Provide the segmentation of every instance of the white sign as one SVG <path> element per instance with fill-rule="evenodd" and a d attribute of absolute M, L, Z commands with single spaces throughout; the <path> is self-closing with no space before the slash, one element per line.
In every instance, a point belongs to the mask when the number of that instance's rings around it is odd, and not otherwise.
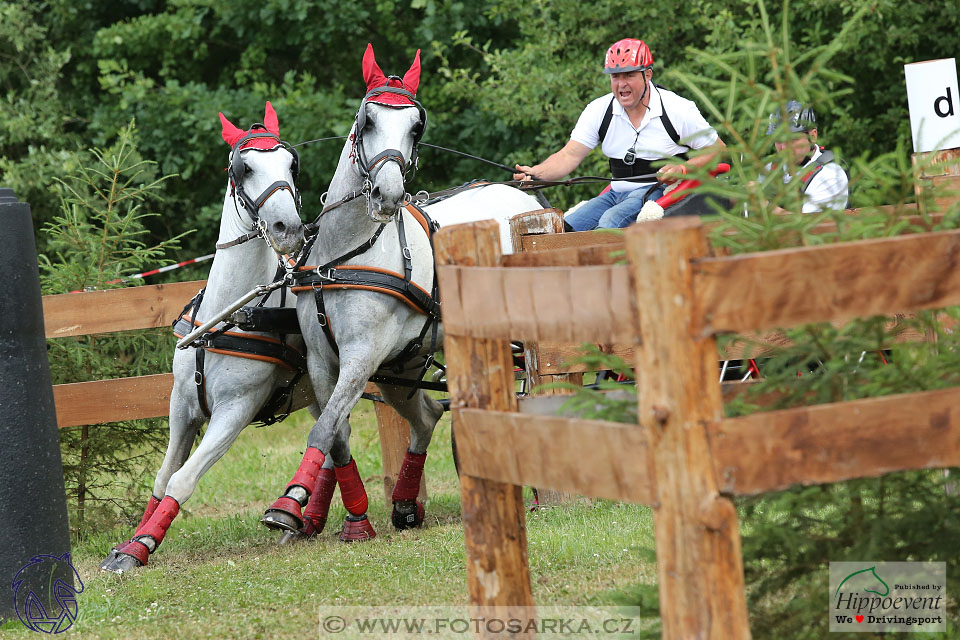
<path fill-rule="evenodd" d="M 954 58 L 908 64 L 904 66 L 914 151 L 918 153 L 945 149 L 960 148 L 960 90 L 958 86 L 956 63 Z"/>

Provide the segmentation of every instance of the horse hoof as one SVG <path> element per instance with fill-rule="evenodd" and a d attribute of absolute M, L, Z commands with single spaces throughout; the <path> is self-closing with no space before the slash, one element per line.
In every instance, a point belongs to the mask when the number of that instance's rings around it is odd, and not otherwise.
<path fill-rule="evenodd" d="M 284 532 L 300 534 L 300 530 L 303 525 L 295 517 L 286 512 L 274 510 L 268 510 L 260 520 L 260 523 L 273 530 L 279 530 Z"/>
<path fill-rule="evenodd" d="M 312 539 L 318 536 L 322 531 L 325 525 L 326 518 L 316 518 L 317 523 L 310 519 L 305 520 L 304 528 L 294 531 L 284 530 L 278 545 L 282 546 Z"/>
<path fill-rule="evenodd" d="M 305 525 L 304 521 L 301 516 L 301 506 L 297 501 L 291 498 L 285 496 L 280 498 L 269 508 L 266 511 L 260 522 L 271 529 L 294 532 L 303 529 Z"/>
<path fill-rule="evenodd" d="M 407 529 L 420 527 L 424 521 L 425 509 L 421 501 L 417 500 L 415 501 L 399 501 L 393 503 L 392 520 L 395 529 L 403 531 Z"/>
<path fill-rule="evenodd" d="M 284 531 L 278 543 L 278 546 L 292 545 L 309 539 L 313 537 L 300 531 Z"/>
<path fill-rule="evenodd" d="M 111 550 L 99 567 L 102 571 L 109 572 L 119 575 L 133 571 L 145 565 L 140 560 L 132 555 L 119 552 L 116 548 Z"/>
<path fill-rule="evenodd" d="M 376 534 L 367 516 L 365 515 L 357 516 L 349 515 L 345 518 L 344 527 L 339 536 L 340 542 L 352 542 L 369 540 L 375 538 Z"/>

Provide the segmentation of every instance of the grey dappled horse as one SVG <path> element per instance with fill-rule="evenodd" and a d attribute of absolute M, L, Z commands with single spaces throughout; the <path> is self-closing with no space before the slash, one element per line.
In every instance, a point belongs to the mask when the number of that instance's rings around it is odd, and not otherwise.
<path fill-rule="evenodd" d="M 368 380 L 376 373 L 413 382 L 419 379 L 442 341 L 429 222 L 403 204 L 406 197 L 405 178 L 415 169 L 417 145 L 426 125 L 426 113 L 415 97 L 420 77 L 419 53 L 403 78 L 383 76 L 369 44 L 362 64 L 367 90 L 327 194 L 325 209 L 317 219 L 315 240 L 298 266 L 298 316 L 308 350 L 308 368 L 322 413 L 310 432 L 303 460 L 281 497 L 266 512 L 262 520 L 266 526 L 292 532 L 309 528 L 309 512 L 318 509 L 317 501 L 330 499 L 327 493 L 319 498 L 313 489 L 324 476 L 321 466 L 333 459 L 335 475 L 348 513 L 340 539 L 344 541 L 365 540 L 376 535 L 366 515 L 368 500 L 349 446 L 349 413 L 359 399 Z M 393 523 L 399 530 L 423 523 L 424 507 L 417 499 L 427 448 L 443 408 L 419 389 L 397 384 L 378 383 L 383 399 L 410 423 L 411 439 L 393 494 Z M 503 210 L 503 217 L 539 208 L 536 198 L 500 186 L 481 199 L 476 193 L 463 195 L 486 219 Z M 448 223 L 456 222 L 458 210 L 465 215 L 458 221 L 478 219 L 449 199 L 444 206 Z M 501 187 L 521 196 L 505 207 L 496 202 L 506 196 Z"/>
<path fill-rule="evenodd" d="M 280 336 L 272 332 L 245 332 L 234 328 L 205 348 L 177 349 L 173 361 L 174 384 L 170 402 L 168 447 L 147 507 L 133 537 L 112 550 L 100 567 L 119 574 L 147 564 L 148 557 L 159 545 L 182 504 L 191 497 L 201 476 L 227 451 L 242 430 L 253 421 L 278 389 L 289 389 L 291 395 L 282 408 L 288 412 L 314 402 L 307 378 L 298 376 L 297 366 L 303 363 L 303 344 L 299 335 Z M 263 124 L 254 125 L 248 132 L 237 128 L 220 113 L 223 139 L 231 146 L 228 185 L 224 196 L 217 250 L 204 291 L 188 306 L 178 324 L 178 334 L 185 334 L 257 286 L 273 281 L 278 271 L 278 255 L 295 252 L 303 245 L 304 231 L 299 214 L 299 194 L 295 185 L 299 161 L 295 151 L 280 140 L 277 115 L 268 101 Z M 264 305 L 274 307 L 296 304 L 293 295 L 272 291 Z M 200 427 L 209 418 L 209 426 L 192 457 L 190 451 Z"/>

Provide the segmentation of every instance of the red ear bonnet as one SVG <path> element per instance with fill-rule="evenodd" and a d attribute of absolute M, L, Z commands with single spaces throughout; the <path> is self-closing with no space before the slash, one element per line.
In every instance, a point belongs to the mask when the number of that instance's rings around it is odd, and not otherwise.
<path fill-rule="evenodd" d="M 267 127 L 267 131 L 279 137 L 279 127 L 277 114 L 269 101 L 267 101 L 265 107 L 265 112 L 263 124 Z"/>
<path fill-rule="evenodd" d="M 225 142 L 232 147 L 250 132 L 242 130 L 233 125 L 221 111 L 219 115 L 222 125 L 222 137 Z M 269 100 L 265 105 L 264 124 L 267 132 L 279 137 L 279 128 L 277 115 Z M 281 145 L 278 139 L 269 138 L 253 138 L 243 143 L 241 149 L 255 148 L 265 150 L 269 150 Z M 258 129 L 263 134 L 263 130 Z"/>
<path fill-rule="evenodd" d="M 404 89 L 415 96 L 419 86 L 421 66 L 420 61 L 420 50 L 418 50 L 413 63 L 404 76 L 402 81 L 396 78 L 386 78 L 376 61 L 372 44 L 368 44 L 363 59 L 363 76 L 368 91 L 386 86 Z M 370 98 L 370 102 L 392 106 L 411 106 L 415 104 L 407 97 L 396 93 L 383 93 Z"/>
<path fill-rule="evenodd" d="M 219 115 L 222 125 L 222 138 L 229 146 L 233 147 L 246 133 L 231 123 L 221 111 Z"/>

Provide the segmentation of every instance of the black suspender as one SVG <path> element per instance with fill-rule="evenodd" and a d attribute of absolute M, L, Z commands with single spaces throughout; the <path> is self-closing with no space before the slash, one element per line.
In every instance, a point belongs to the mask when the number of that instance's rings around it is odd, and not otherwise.
<path fill-rule="evenodd" d="M 598 145 L 602 146 L 606 134 L 612 119 L 613 111 L 613 105 L 617 96 L 613 96 L 610 101 L 604 115 L 598 132 L 599 138 Z"/>

